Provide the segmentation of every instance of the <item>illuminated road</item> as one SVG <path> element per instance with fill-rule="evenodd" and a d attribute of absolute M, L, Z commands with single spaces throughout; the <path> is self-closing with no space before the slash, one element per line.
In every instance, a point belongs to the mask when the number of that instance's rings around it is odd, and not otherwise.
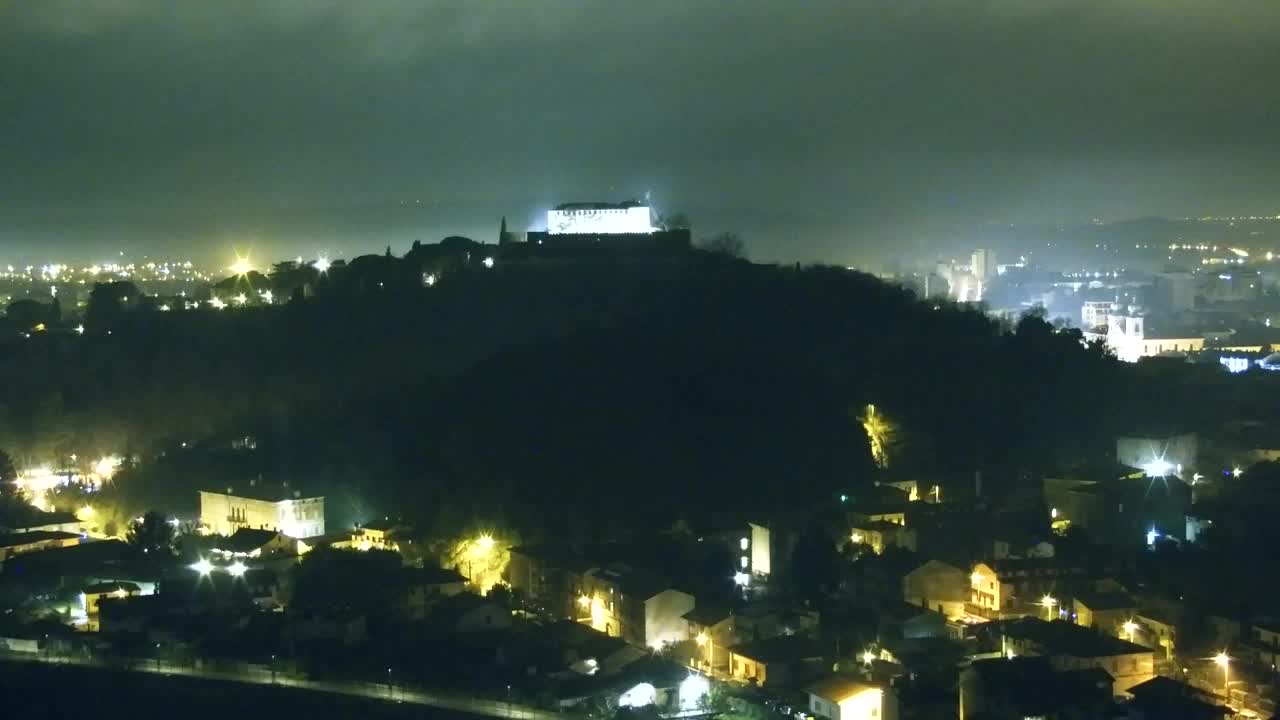
<path fill-rule="evenodd" d="M 223 671 L 176 666 L 152 660 L 137 660 L 126 667 L 134 672 L 208 679 L 229 682 L 269 685 L 428 706 L 481 716 L 519 720 L 562 720 L 562 716 L 550 712 L 502 702 L 475 698 L 460 698 L 383 683 L 318 681 L 300 679 L 273 672 L 267 667 L 251 666 L 243 671 Z M 0 654 L 0 659 L 13 662 L 35 662 L 57 665 L 72 665 L 94 668 L 118 667 L 100 662 L 81 658 L 47 657 L 25 654 Z"/>

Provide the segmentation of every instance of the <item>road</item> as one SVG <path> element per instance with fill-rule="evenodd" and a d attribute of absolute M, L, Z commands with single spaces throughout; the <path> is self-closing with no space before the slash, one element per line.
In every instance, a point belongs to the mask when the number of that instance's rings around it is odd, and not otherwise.
<path fill-rule="evenodd" d="M 174 676 L 181 676 L 230 682 L 268 685 L 421 705 L 481 716 L 517 720 L 564 720 L 561 715 L 520 705 L 476 698 L 460 698 L 383 683 L 321 681 L 301 679 L 275 672 L 264 666 L 251 666 L 243 671 L 225 671 L 178 666 L 154 660 L 138 660 L 125 666 L 129 671 Z M 20 653 L 0 653 L 0 659 L 11 662 L 25 662 L 98 668 L 115 667 L 95 660 Z"/>

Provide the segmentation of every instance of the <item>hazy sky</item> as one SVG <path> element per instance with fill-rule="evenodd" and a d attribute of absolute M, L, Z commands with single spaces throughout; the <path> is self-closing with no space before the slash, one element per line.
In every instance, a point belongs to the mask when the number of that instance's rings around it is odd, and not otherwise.
<path fill-rule="evenodd" d="M 949 237 L 952 224 L 1079 220 L 1165 214 L 1280 213 L 1280 0 L 627 0 L 592 2 L 540 0 L 0 0 L 0 259 L 106 255 L 115 250 L 225 257 L 234 245 L 260 256 L 369 251 L 458 233 L 492 242 L 501 215 L 523 227 L 556 201 L 625 199 L 651 191 L 656 206 L 689 214 L 698 234 L 737 229 L 756 258 L 855 262 Z"/>

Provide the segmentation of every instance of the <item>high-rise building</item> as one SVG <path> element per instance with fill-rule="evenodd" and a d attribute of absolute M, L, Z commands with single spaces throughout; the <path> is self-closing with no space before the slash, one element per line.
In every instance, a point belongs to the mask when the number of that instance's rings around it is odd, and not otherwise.
<path fill-rule="evenodd" d="M 984 283 L 991 277 L 996 274 L 995 256 L 993 251 L 985 249 L 976 249 L 971 256 L 971 266 L 972 274 L 976 277 L 979 282 Z"/>

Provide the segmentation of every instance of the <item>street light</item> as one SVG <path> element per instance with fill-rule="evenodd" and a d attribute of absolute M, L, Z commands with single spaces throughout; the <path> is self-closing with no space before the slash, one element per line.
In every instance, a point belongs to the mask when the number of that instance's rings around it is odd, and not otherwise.
<path fill-rule="evenodd" d="M 213 568 L 212 563 L 204 558 L 202 558 L 191 565 L 190 568 L 202 576 L 206 576 L 210 574 Z"/>
<path fill-rule="evenodd" d="M 1213 661 L 1223 669 L 1224 679 L 1224 690 L 1229 704 L 1230 699 L 1229 678 L 1229 667 L 1230 657 L 1223 651 L 1214 656 Z"/>
<path fill-rule="evenodd" d="M 1057 600 L 1049 595 L 1047 594 L 1041 599 L 1040 603 L 1046 610 L 1046 620 L 1052 620 L 1052 610 L 1057 604 Z"/>
<path fill-rule="evenodd" d="M 1128 635 L 1128 639 L 1130 642 L 1134 642 L 1135 633 L 1139 626 L 1131 619 L 1122 624 L 1122 628 Z"/>
<path fill-rule="evenodd" d="M 864 665 L 871 665 L 875 658 L 875 654 L 869 649 L 862 653 L 861 658 Z"/>
<path fill-rule="evenodd" d="M 236 561 L 226 568 L 233 577 L 242 577 L 245 573 L 247 569 L 246 565 L 240 561 Z"/>
<path fill-rule="evenodd" d="M 710 672 L 714 673 L 714 647 L 712 638 L 703 631 L 696 636 L 695 641 L 699 647 L 704 647 L 706 651 L 706 661 Z"/>

